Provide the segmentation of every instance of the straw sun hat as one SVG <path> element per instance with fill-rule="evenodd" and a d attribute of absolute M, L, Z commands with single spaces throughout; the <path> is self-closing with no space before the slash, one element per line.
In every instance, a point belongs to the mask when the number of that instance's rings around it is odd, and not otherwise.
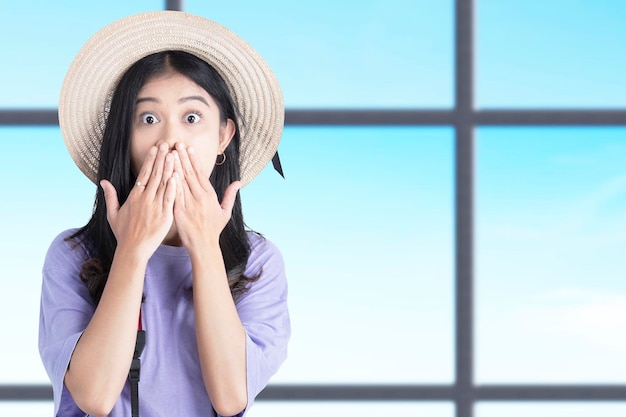
<path fill-rule="evenodd" d="M 153 53 L 168 50 L 181 50 L 192 54 L 211 64 L 225 81 L 241 116 L 240 128 L 241 132 L 240 155 L 241 180 L 245 186 L 263 169 L 276 153 L 284 123 L 284 105 L 281 89 L 275 76 L 263 58 L 247 43 L 236 34 L 222 26 L 205 18 L 183 12 L 171 11 L 157 11 L 130 16 L 112 23 L 95 33 L 80 50 L 68 70 L 61 91 L 59 106 L 59 122 L 63 138 L 71 156 L 79 168 L 91 181 L 96 182 L 101 143 L 114 89 L 125 71 L 138 60 Z"/>

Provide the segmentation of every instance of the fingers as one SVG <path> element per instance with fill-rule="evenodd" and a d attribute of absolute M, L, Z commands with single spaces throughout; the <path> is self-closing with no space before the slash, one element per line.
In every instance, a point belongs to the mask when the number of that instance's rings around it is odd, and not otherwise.
<path fill-rule="evenodd" d="M 100 185 L 103 189 L 105 200 L 107 213 L 107 217 L 110 223 L 116 216 L 120 208 L 119 201 L 117 196 L 117 192 L 114 186 L 107 180 L 104 179 L 100 181 Z"/>
<path fill-rule="evenodd" d="M 191 199 L 189 188 L 187 184 L 181 161 L 180 156 L 177 150 L 173 150 L 172 153 L 174 157 L 174 172 L 173 176 L 175 176 L 177 184 L 176 197 L 177 201 L 177 205 L 182 209 L 185 205 L 185 195 L 187 194 Z"/>
<path fill-rule="evenodd" d="M 193 147 L 187 147 L 182 143 L 176 143 L 176 153 L 180 159 L 179 169 L 181 169 L 185 180 L 192 194 L 197 194 L 207 190 L 213 187 L 209 187 L 208 175 L 206 175 L 195 155 Z"/>
<path fill-rule="evenodd" d="M 137 177 L 136 184 L 141 190 L 151 193 L 145 196 L 151 195 L 157 200 L 162 201 L 166 193 L 169 186 L 170 180 L 174 171 L 174 157 L 169 151 L 169 146 L 163 143 L 158 146 L 154 146 L 150 148 L 139 173 Z"/>
<path fill-rule="evenodd" d="M 184 144 L 180 143 L 176 143 L 176 152 L 179 158 L 179 167 L 182 171 L 181 172 L 186 180 L 189 181 L 195 178 L 196 174 L 195 170 L 191 163 L 187 150 Z"/>
<path fill-rule="evenodd" d="M 138 175 L 136 181 L 140 184 L 144 185 L 144 186 L 148 184 L 152 171 L 157 154 L 157 148 L 158 147 L 154 146 L 150 148 Z"/>
<path fill-rule="evenodd" d="M 175 150 L 171 152 L 174 157 L 174 172 L 177 173 L 180 181 L 184 181 L 185 180 L 184 175 L 184 173 L 180 157 L 178 150 Z"/>
<path fill-rule="evenodd" d="M 154 196 L 158 190 L 162 190 L 167 184 L 169 177 L 165 178 L 164 173 L 166 162 L 166 158 L 169 153 L 169 147 L 166 143 L 161 143 L 158 148 L 152 168 L 149 179 L 146 185 L 146 191 L 150 191 Z"/>
<path fill-rule="evenodd" d="M 177 184 L 178 181 L 176 173 L 175 175 L 170 176 L 166 183 L 164 190 L 163 203 L 163 208 L 165 212 L 173 212 L 174 204 L 176 200 L 178 192 L 177 188 L 181 188 Z"/>
<path fill-rule="evenodd" d="M 181 209 L 185 207 L 185 190 L 186 186 L 183 176 L 179 172 L 181 171 L 174 171 L 173 177 L 176 182 L 176 191 L 175 196 L 176 202 L 176 206 Z"/>
<path fill-rule="evenodd" d="M 165 157 L 165 161 L 163 171 L 161 182 L 162 187 L 166 187 L 168 184 L 168 182 L 172 175 L 174 171 L 174 156 L 170 153 L 168 153 Z"/>
<path fill-rule="evenodd" d="M 232 212 L 233 207 L 236 200 L 237 195 L 238 191 L 242 188 L 242 183 L 239 181 L 235 181 L 229 185 L 225 192 L 222 200 L 221 207 L 225 216 L 230 219 Z"/>
<path fill-rule="evenodd" d="M 174 156 L 170 153 L 166 153 L 164 160 L 163 169 L 161 177 L 159 180 L 159 186 L 156 193 L 156 200 L 160 201 L 164 200 L 168 191 L 174 170 Z M 156 182 L 156 177 L 152 180 Z M 173 182 L 176 183 L 175 179 Z M 164 207 L 168 205 L 166 204 Z"/>
<path fill-rule="evenodd" d="M 189 147 L 185 150 L 187 150 L 186 154 L 191 165 L 193 169 L 196 174 L 197 178 L 203 178 L 201 179 L 208 178 L 208 177 L 209 176 L 205 175 L 204 171 L 196 156 L 195 151 L 193 147 Z"/>

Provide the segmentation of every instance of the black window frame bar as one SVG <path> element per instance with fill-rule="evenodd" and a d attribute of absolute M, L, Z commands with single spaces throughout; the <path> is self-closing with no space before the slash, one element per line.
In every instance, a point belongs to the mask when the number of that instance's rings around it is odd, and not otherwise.
<path fill-rule="evenodd" d="M 455 0 L 455 104 L 452 110 L 422 109 L 412 110 L 402 109 L 341 110 L 337 109 L 286 109 L 285 125 L 293 126 L 453 126 L 455 131 L 455 381 L 451 384 L 404 384 L 400 385 L 352 384 L 270 384 L 258 397 L 259 401 L 422 401 L 454 402 L 456 417 L 472 417 L 475 403 L 485 401 L 549 401 L 626 401 L 626 384 L 496 384 L 478 385 L 474 383 L 474 186 L 475 180 L 474 131 L 477 126 L 626 126 L 626 110 L 618 109 L 534 109 L 524 110 L 514 109 L 478 110 L 474 108 L 474 66 L 475 0 Z M 58 125 L 57 111 L 46 109 L 2 109 L 0 113 L 0 126 L 25 126 Z M 48 385 L 18 385 L 0 384 L 0 401 L 51 401 L 53 389 Z M 166 10 L 183 10 L 183 0 L 166 0 Z"/>

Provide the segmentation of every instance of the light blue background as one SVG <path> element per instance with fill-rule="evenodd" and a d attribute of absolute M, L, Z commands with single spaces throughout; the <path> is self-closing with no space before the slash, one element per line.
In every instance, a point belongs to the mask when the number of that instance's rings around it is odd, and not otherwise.
<path fill-rule="evenodd" d="M 280 148 L 286 181 L 268 168 L 242 193 L 247 223 L 280 246 L 287 263 L 294 330 L 289 359 L 273 381 L 279 383 L 450 383 L 453 378 L 453 132 L 452 128 L 373 128 L 287 127 Z M 624 128 L 494 128 L 477 129 L 476 242 L 476 381 L 480 383 L 624 383 L 626 338 L 626 262 L 623 254 L 626 247 L 626 144 Z M 186 1 L 187 10 L 210 17 L 238 32 L 263 54 L 278 75 L 289 108 L 449 108 L 453 104 L 453 10 L 451 1 L 213 2 Z M 483 1 L 476 1 L 476 106 L 485 108 L 625 108 L 626 3 L 617 0 Z M 89 217 L 95 188 L 72 164 L 57 128 L 0 127 L 0 189 L 4 193 L 1 207 L 0 324 L 5 341 L 0 349 L 0 383 L 47 383 L 36 349 L 40 271 L 46 248 L 58 231 L 83 225 Z M 161 9 L 164 2 L 150 0 L 95 2 L 2 1 L 0 108 L 55 108 L 64 74 L 76 51 L 95 30 L 116 19 L 140 11 Z M 476 415 L 529 415 L 527 406 L 480 404 Z M 569 415 L 571 405 L 558 403 L 537 411 L 538 415 Z M 623 412 L 619 405 L 592 404 L 608 416 Z M 452 408 L 444 404 L 430 415 L 452 415 Z M 256 416 L 279 410 L 259 403 Z M 421 405 L 399 404 L 400 410 L 421 410 Z M 0 411 L 12 405 L 0 402 Z"/>

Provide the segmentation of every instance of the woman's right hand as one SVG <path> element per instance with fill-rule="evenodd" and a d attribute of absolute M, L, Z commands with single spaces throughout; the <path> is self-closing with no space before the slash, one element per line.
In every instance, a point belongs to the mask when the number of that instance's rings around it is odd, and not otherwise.
<path fill-rule="evenodd" d="M 176 194 L 176 182 L 172 176 L 174 168 L 174 159 L 166 144 L 161 144 L 158 148 L 154 146 L 149 150 L 139 174 L 136 183 L 124 204 L 120 207 L 115 187 L 106 179 L 99 182 L 103 189 L 106 203 L 108 221 L 117 240 L 118 248 L 122 248 L 126 251 L 134 251 L 138 255 L 147 260 L 164 240 L 173 223 L 173 207 Z"/>
<path fill-rule="evenodd" d="M 117 240 L 117 246 L 103 293 L 91 320 L 75 346 L 64 380 L 66 386 L 77 405 L 91 415 L 108 415 L 119 397 L 126 382 L 136 340 L 137 320 L 140 310 L 147 261 L 167 235 L 173 224 L 173 206 L 176 194 L 176 182 L 172 176 L 174 168 L 173 156 L 165 143 L 158 147 L 151 147 L 137 176 L 137 183 L 130 192 L 121 208 L 115 187 L 107 180 L 101 180 L 107 211 L 107 219 Z"/>

